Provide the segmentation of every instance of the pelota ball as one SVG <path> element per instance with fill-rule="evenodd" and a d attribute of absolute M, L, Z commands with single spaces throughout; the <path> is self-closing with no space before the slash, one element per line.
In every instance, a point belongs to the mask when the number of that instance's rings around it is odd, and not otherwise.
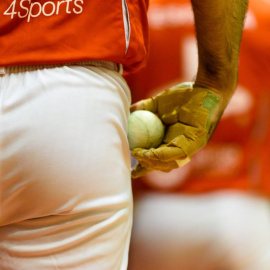
<path fill-rule="evenodd" d="M 158 147 L 162 142 L 164 135 L 165 128 L 161 120 L 153 113 L 149 111 L 143 110 L 139 110 L 131 113 L 128 122 L 128 136 L 127 134 L 130 149 L 132 150 L 135 148 L 143 148 L 147 149 L 154 148 Z"/>

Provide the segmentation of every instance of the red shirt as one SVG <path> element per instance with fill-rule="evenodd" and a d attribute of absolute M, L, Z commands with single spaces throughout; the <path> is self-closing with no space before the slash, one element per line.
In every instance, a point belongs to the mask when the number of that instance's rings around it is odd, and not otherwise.
<path fill-rule="evenodd" d="M 146 59 L 148 43 L 147 36 L 148 32 L 147 17 L 148 0 L 108 0 L 104 1 L 94 0 L 57 0 L 53 1 L 45 0 L 39 0 L 35 1 L 27 0 L 1 0 L 0 5 L 0 66 L 44 64 L 50 64 L 76 62 L 95 60 L 101 60 L 124 64 L 125 70 L 132 70 L 137 69 L 144 64 Z"/>

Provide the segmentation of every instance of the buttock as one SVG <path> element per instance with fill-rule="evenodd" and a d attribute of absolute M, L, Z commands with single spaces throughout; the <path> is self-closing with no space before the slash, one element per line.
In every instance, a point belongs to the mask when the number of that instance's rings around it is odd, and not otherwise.
<path fill-rule="evenodd" d="M 22 74 L 12 74 L 2 82 L 1 105 L 1 201 L 2 223 L 11 222 L 55 214 L 71 210 L 78 211 L 85 207 L 80 204 L 87 198 L 93 200 L 108 196 L 117 196 L 130 189 L 130 162 L 128 146 L 126 138 L 126 126 L 129 104 L 129 97 L 125 90 L 112 76 L 101 69 L 93 67 L 92 70 L 78 67 L 73 68 L 64 67 L 50 70 L 39 70 Z"/>
<path fill-rule="evenodd" d="M 8 74 L 1 78 L 0 101 L 0 151 L 1 180 L 0 185 L 0 258 L 1 269 L 31 269 L 23 266 L 24 258 L 31 258 L 32 269 L 90 269 L 85 267 L 91 266 L 91 269 L 119 269 L 123 263 L 118 259 L 126 253 L 131 226 L 132 206 L 132 199 L 130 177 L 130 157 L 128 143 L 126 138 L 127 118 L 129 114 L 130 96 L 129 90 L 123 78 L 116 72 L 105 68 L 95 67 L 63 67 Z M 113 251 L 117 252 L 102 266 L 97 258 L 105 254 L 108 258 Z M 70 256 L 75 249 L 78 254 L 73 260 Z M 52 268 L 53 261 L 58 268 Z M 108 244 L 109 238 L 114 239 Z M 16 268 L 10 267 L 15 263 Z"/>

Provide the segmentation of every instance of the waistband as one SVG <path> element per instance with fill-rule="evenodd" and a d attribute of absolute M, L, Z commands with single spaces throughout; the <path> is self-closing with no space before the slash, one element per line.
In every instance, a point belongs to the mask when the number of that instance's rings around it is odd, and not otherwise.
<path fill-rule="evenodd" d="M 0 75 L 2 75 L 14 73 L 20 73 L 29 71 L 33 71 L 43 69 L 55 68 L 59 67 L 70 66 L 90 66 L 101 67 L 109 69 L 120 73 L 121 75 L 123 69 L 121 64 L 117 64 L 112 62 L 96 60 L 92 60 L 94 61 L 89 61 L 70 63 L 57 64 L 41 65 L 32 65 L 18 66 L 14 66 L 0 67 Z"/>

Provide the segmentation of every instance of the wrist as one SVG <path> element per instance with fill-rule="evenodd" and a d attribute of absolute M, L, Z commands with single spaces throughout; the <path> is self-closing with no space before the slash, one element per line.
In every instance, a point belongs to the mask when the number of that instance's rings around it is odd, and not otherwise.
<path fill-rule="evenodd" d="M 229 69 L 224 68 L 222 71 L 214 74 L 209 74 L 211 73 L 204 71 L 206 70 L 199 69 L 194 84 L 200 87 L 206 88 L 213 92 L 222 97 L 222 102 L 224 107 L 226 107 L 232 96 L 233 95 L 237 85 L 238 79 L 238 69 L 234 68 Z"/>

